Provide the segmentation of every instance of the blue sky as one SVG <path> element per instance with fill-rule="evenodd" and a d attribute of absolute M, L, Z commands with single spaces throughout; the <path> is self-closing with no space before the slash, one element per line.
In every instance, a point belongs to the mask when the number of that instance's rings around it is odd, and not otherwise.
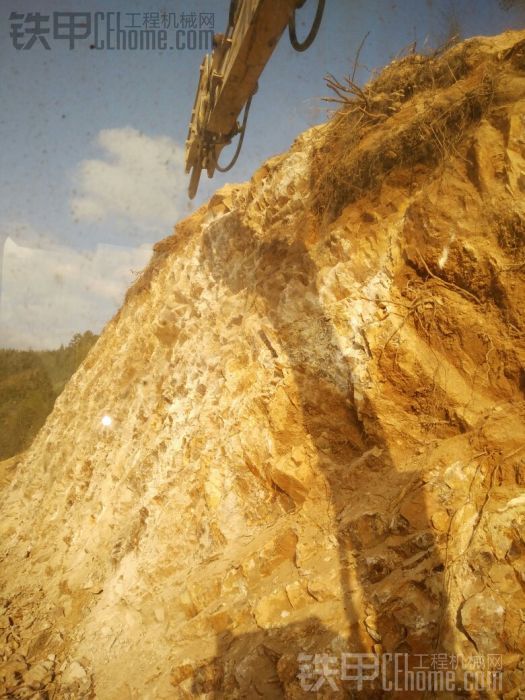
<path fill-rule="evenodd" d="M 3 250 L 0 308 L 0 344 L 22 347 L 53 347 L 88 327 L 97 332 L 117 309 L 134 271 L 145 265 L 153 242 L 171 233 L 172 226 L 226 181 L 245 181 L 264 159 L 286 149 L 301 131 L 326 119 L 326 107 L 319 98 L 328 93 L 322 77 L 329 71 L 340 78 L 351 71 L 356 50 L 366 33 L 370 32 L 360 56 L 361 69 L 357 78 L 362 82 L 414 40 L 421 51 L 444 42 L 453 27 L 459 26 L 464 37 L 523 27 L 523 10 L 503 11 L 496 0 L 367 0 L 327 0 L 325 14 L 316 43 L 307 53 L 295 54 L 285 33 L 260 80 L 259 90 L 253 101 L 243 152 L 234 171 L 208 180 L 204 173 L 197 199 L 191 204 L 186 196 L 187 179 L 182 170 L 182 154 L 202 56 L 198 50 L 136 51 L 89 49 L 92 40 L 79 41 L 72 52 L 66 42 L 49 37 L 50 51 L 37 44 L 28 50 L 15 50 L 9 36 L 9 12 L 52 14 L 56 11 L 120 12 L 124 23 L 131 12 L 214 13 L 215 30 L 224 31 L 229 0 L 107 0 L 64 2 L 45 0 L 0 0 L 0 104 L 0 246 Z M 299 31 L 305 31 L 313 15 L 316 0 L 308 0 L 299 17 Z"/>

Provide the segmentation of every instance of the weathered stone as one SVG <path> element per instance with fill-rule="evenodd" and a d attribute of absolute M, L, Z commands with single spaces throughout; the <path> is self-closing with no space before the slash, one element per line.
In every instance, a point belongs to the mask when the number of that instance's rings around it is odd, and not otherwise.
<path fill-rule="evenodd" d="M 254 608 L 254 615 L 258 625 L 264 629 L 268 629 L 274 626 L 278 627 L 286 624 L 292 608 L 285 589 L 274 591 L 257 602 Z"/>
<path fill-rule="evenodd" d="M 0 486 L 1 637 L 5 694 L 99 700 L 182 697 L 291 698 L 314 697 L 300 686 L 298 654 L 336 656 L 348 652 L 473 657 L 501 653 L 505 669 L 503 694 L 518 697 L 524 685 L 525 480 L 523 379 L 525 314 L 523 264 L 525 205 L 523 32 L 473 40 L 432 57 L 409 56 L 392 64 L 365 93 L 374 112 L 354 107 L 299 137 L 289 152 L 271 159 L 245 185 L 227 185 L 155 247 L 152 261 L 65 390 L 34 442 Z M 337 690 L 325 682 L 317 697 L 350 697 L 358 692 L 338 680 Z M 359 697 L 383 698 L 380 686 L 366 687 Z M 113 418 L 111 427 L 100 425 L 104 414 Z"/>
<path fill-rule="evenodd" d="M 78 682 L 82 683 L 87 680 L 87 675 L 86 671 L 81 664 L 77 661 L 72 661 L 67 667 L 63 673 L 61 677 L 61 683 L 65 686 L 72 685 Z"/>
<path fill-rule="evenodd" d="M 468 599 L 461 608 L 461 622 L 468 635 L 475 642 L 478 652 L 486 654 L 499 654 L 505 649 L 502 636 L 504 627 L 505 610 L 502 601 L 486 594 L 480 593 Z"/>
<path fill-rule="evenodd" d="M 12 689 L 21 683 L 24 675 L 28 668 L 27 662 L 23 659 L 17 658 L 13 655 L 10 659 L 3 662 L 0 668 L 0 679 L 7 689 Z"/>
<path fill-rule="evenodd" d="M 52 674 L 51 672 L 52 664 L 39 663 L 30 667 L 31 668 L 23 674 L 23 680 L 25 684 L 34 689 L 38 689 L 48 684 L 52 679 Z"/>

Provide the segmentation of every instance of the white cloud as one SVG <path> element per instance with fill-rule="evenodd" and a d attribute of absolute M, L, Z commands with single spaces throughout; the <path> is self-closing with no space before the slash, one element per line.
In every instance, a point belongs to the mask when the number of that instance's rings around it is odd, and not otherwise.
<path fill-rule="evenodd" d="M 0 223 L 0 243 L 10 238 L 21 246 L 28 246 L 30 251 L 33 247 L 46 248 L 52 247 L 55 243 L 55 237 L 47 231 L 35 228 L 32 224 L 22 220 L 9 220 Z M 1 250 L 0 252 L 0 261 L 1 259 Z M 20 254 L 23 254 L 21 249 Z"/>
<path fill-rule="evenodd" d="M 135 248 L 129 248 L 100 244 L 94 251 L 79 251 L 62 245 L 46 249 L 23 247 L 8 238 L 4 247 L 3 274 L 0 302 L 0 346 L 41 349 L 56 347 L 69 341 L 74 333 L 89 330 L 98 332 L 120 306 L 125 292 L 134 279 L 134 273 L 139 271 L 147 264 L 152 249 L 145 245 Z"/>
<path fill-rule="evenodd" d="M 131 270 L 138 271 L 144 267 L 151 253 L 151 246 L 125 247 L 101 244 L 91 251 L 79 250 L 57 242 L 57 237 L 21 221 L 3 222 L 0 232 L 0 346 L 50 348 L 68 342 L 74 333 L 86 330 L 99 331 L 122 303 L 124 293 L 134 279 Z M 185 192 L 188 181 L 184 173 L 182 147 L 169 137 L 150 137 L 130 127 L 99 131 L 96 143 L 101 150 L 100 158 L 81 161 L 75 174 L 75 195 L 70 203 L 73 216 L 80 221 L 102 223 L 114 233 L 118 229 L 127 233 L 126 240 L 151 241 L 169 234 L 175 222 L 188 212 L 188 202 Z"/>
<path fill-rule="evenodd" d="M 84 160 L 79 166 L 76 178 L 77 195 L 71 201 L 72 214 L 77 220 L 101 222 L 108 220 L 113 224 L 130 224 L 154 234 L 166 233 L 166 228 L 170 229 L 180 217 L 187 202 L 185 194 L 187 179 L 184 173 L 184 149 L 175 141 L 167 137 L 154 137 L 148 136 L 130 127 L 101 130 L 98 135 L 97 144 L 104 151 L 102 159 Z"/>

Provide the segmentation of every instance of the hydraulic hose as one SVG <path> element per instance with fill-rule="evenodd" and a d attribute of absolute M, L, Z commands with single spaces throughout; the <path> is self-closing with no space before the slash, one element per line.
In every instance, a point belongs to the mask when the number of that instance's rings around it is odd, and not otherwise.
<path fill-rule="evenodd" d="M 309 33 L 305 39 L 301 42 L 297 39 L 295 19 L 295 10 L 289 22 L 289 35 L 292 46 L 297 52 L 302 52 L 308 49 L 316 38 L 321 22 L 325 5 L 325 0 L 318 0 L 318 4 L 315 18 Z"/>

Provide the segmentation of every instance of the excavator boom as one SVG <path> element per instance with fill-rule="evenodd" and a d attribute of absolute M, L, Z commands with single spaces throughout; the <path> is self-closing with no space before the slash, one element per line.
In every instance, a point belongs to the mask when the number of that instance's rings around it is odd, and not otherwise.
<path fill-rule="evenodd" d="M 303 5 L 305 0 L 231 0 L 228 26 L 225 35 L 215 35 L 213 53 L 205 56 L 200 68 L 200 77 L 186 142 L 186 172 L 191 172 L 189 191 L 190 198 L 195 197 L 202 169 L 206 169 L 209 177 L 213 176 L 215 169 L 225 170 L 218 165 L 218 158 L 221 151 L 239 133 L 241 139 L 234 161 L 238 155 L 246 123 L 247 112 L 252 96 L 256 92 L 259 78 L 284 30 L 293 21 L 295 10 Z M 324 0 L 320 0 L 315 23 L 319 26 Z M 244 106 L 245 118 L 241 128 L 237 120 Z"/>

